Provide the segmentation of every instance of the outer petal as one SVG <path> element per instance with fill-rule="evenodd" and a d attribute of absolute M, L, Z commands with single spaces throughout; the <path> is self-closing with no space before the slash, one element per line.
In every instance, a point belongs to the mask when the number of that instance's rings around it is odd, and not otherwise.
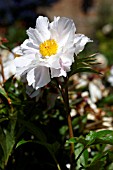
<path fill-rule="evenodd" d="M 20 48 L 23 54 L 29 53 L 28 54 L 32 53 L 36 53 L 38 50 L 38 45 L 33 44 L 29 39 L 27 39 L 22 43 L 24 44 L 21 44 Z"/>
<path fill-rule="evenodd" d="M 18 69 L 18 67 L 22 68 L 30 65 L 30 67 L 32 63 L 35 59 L 35 54 L 31 54 L 29 55 L 25 55 L 21 57 L 16 57 L 14 61 L 15 64 Z"/>
<path fill-rule="evenodd" d="M 67 18 L 61 17 L 63 18 L 58 17 L 56 18 L 55 18 L 53 22 L 52 22 L 50 26 L 51 36 L 52 38 L 56 39 L 56 40 L 58 43 L 59 47 L 60 57 L 64 66 L 68 68 L 66 69 L 69 70 L 70 66 L 74 60 L 74 56 L 73 58 L 75 50 L 74 44 L 75 34 L 76 29 L 74 24 L 73 21 Z M 69 67 L 66 66 L 68 65 Z"/>
<path fill-rule="evenodd" d="M 37 47 L 38 47 L 40 43 L 44 42 L 45 40 L 50 39 L 49 23 L 49 22 L 47 17 L 45 17 L 39 16 L 36 21 L 36 27 L 35 29 L 31 28 L 28 29 L 27 32 L 28 35 L 30 40 L 33 44 L 37 45 Z"/>
<path fill-rule="evenodd" d="M 21 76 L 25 74 L 35 66 L 33 63 L 34 63 L 35 58 L 35 54 L 29 54 L 31 55 L 27 54 L 29 55 L 25 55 L 21 57 L 16 57 L 14 61 L 14 63 L 16 67 L 16 75 L 19 76 L 17 75 Z"/>
<path fill-rule="evenodd" d="M 58 17 L 54 19 L 54 20 L 50 25 L 50 27 L 51 37 L 57 41 L 58 43 L 59 45 L 60 43 L 60 47 L 64 46 L 68 43 L 70 31 L 71 32 L 73 33 L 73 42 L 74 40 L 74 36 L 76 29 L 74 24 L 72 20 L 64 17 Z"/>
<path fill-rule="evenodd" d="M 84 47 L 86 44 L 86 43 L 90 42 L 94 42 L 91 40 L 86 36 L 82 34 L 77 34 L 76 33 L 74 42 L 75 44 L 75 53 L 76 55 L 81 52 L 84 48 Z"/>
<path fill-rule="evenodd" d="M 51 78 L 64 76 L 65 78 L 67 74 L 65 70 L 61 68 L 59 69 L 57 69 L 51 68 Z"/>
<path fill-rule="evenodd" d="M 47 17 L 39 16 L 36 21 L 36 27 L 37 33 L 41 35 L 43 40 L 44 41 L 50 39 L 50 35 L 49 26 L 49 21 Z"/>
<path fill-rule="evenodd" d="M 29 73 L 28 71 L 27 78 L 28 84 L 33 86 L 33 88 L 37 90 L 38 89 L 41 87 L 45 86 L 46 85 L 50 82 L 50 78 L 49 69 L 47 67 L 41 66 L 36 67 L 38 68 L 32 69 Z"/>

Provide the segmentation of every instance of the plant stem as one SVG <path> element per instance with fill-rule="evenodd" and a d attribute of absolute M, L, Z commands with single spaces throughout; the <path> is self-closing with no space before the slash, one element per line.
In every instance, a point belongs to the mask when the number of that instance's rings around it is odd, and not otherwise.
<path fill-rule="evenodd" d="M 67 115 L 68 126 L 69 130 L 69 138 L 73 138 L 74 137 L 72 125 L 72 122 L 70 114 L 69 100 L 68 91 L 68 87 L 67 83 L 68 79 L 66 77 L 65 82 L 66 84 L 64 89 L 62 89 L 63 91 L 62 90 L 62 94 L 64 101 Z M 70 146 L 70 161 L 71 165 L 70 170 L 75 170 L 74 161 L 74 156 L 75 158 L 74 153 L 74 143 L 71 143 Z"/>

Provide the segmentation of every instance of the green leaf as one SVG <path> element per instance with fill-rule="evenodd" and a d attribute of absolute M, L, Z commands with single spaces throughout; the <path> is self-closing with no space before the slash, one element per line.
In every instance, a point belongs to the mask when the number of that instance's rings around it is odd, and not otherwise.
<path fill-rule="evenodd" d="M 16 144 L 16 148 L 17 148 L 22 145 L 27 143 L 32 142 L 31 140 L 27 141 L 23 139 Z"/>
<path fill-rule="evenodd" d="M 88 147 L 92 145 L 101 144 L 108 144 L 113 145 L 113 131 L 111 130 L 103 130 L 98 132 L 92 131 L 90 131 L 90 132 L 86 137 L 85 139 L 83 136 L 73 138 L 69 140 L 68 139 L 68 143 L 72 143 L 70 142 L 76 143 L 80 143 L 84 145 L 84 147 Z"/>
<path fill-rule="evenodd" d="M 94 73 L 99 74 L 101 74 L 95 70 L 94 70 L 89 67 L 83 67 L 85 68 L 81 67 L 79 68 L 77 68 L 73 74 L 84 72 Z"/>
<path fill-rule="evenodd" d="M 10 119 L 8 123 L 7 129 L 2 128 L 4 129 L 2 129 L 0 126 L 0 144 L 3 151 L 2 160 L 2 165 L 0 166 L 4 167 L 6 166 L 9 158 L 13 150 L 13 148 L 15 144 L 15 134 L 16 118 L 16 114 L 14 113 L 12 113 L 12 117 Z"/>
<path fill-rule="evenodd" d="M 0 87 L 0 94 L 6 98 L 8 101 L 9 99 L 9 98 L 5 90 L 3 89 L 5 88 Z"/>
<path fill-rule="evenodd" d="M 85 140 L 87 141 L 87 145 L 90 145 L 95 142 L 95 140 L 97 137 L 97 133 L 93 131 L 89 131 L 91 132 L 86 136 Z"/>
<path fill-rule="evenodd" d="M 18 121 L 22 124 L 24 125 L 22 126 L 25 126 L 29 132 L 30 132 L 38 138 L 36 139 L 40 139 L 39 140 L 44 142 L 45 141 L 46 143 L 47 138 L 46 140 L 46 135 L 44 133 L 40 128 L 36 126 L 32 123 L 21 119 L 18 119 Z"/>
<path fill-rule="evenodd" d="M 79 159 L 77 160 L 77 169 L 80 169 L 81 166 L 81 164 L 82 166 L 86 166 L 88 162 L 88 158 L 89 158 L 88 150 L 87 149 L 84 149 L 84 147 L 83 144 L 79 143 L 76 145 L 76 148 L 75 148 L 75 157 L 76 157 L 76 160 L 79 157 Z M 83 153 L 81 154 L 81 153 Z M 80 156 L 80 157 L 79 156 Z"/>
<path fill-rule="evenodd" d="M 96 62 L 96 58 L 94 58 L 96 54 L 94 54 L 88 57 L 83 57 L 75 56 L 75 60 L 73 64 L 72 65 L 71 70 L 68 74 L 69 77 L 73 75 L 74 74 L 84 72 L 94 73 L 99 74 L 99 72 L 95 70 L 92 69 L 92 65 L 94 65 L 101 64 Z"/>

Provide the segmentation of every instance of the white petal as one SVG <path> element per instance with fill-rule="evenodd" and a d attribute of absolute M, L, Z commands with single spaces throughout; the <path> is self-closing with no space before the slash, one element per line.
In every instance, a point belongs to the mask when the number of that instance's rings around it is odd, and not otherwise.
<path fill-rule="evenodd" d="M 27 74 L 27 78 L 26 76 L 28 83 L 29 87 L 30 86 L 35 82 L 35 78 L 34 71 L 35 68 L 31 69 Z"/>
<path fill-rule="evenodd" d="M 32 62 L 34 58 L 34 55 L 32 59 L 32 57 L 28 55 L 29 56 L 25 55 L 27 56 L 24 55 L 24 57 L 19 57 L 15 58 L 14 63 L 16 66 L 17 67 L 22 68 L 30 65 Z"/>
<path fill-rule="evenodd" d="M 69 70 L 70 67 L 74 61 L 74 55 L 73 51 L 74 53 L 74 48 L 69 54 L 68 50 L 66 54 L 66 51 L 65 53 L 61 55 L 61 62 L 63 66 L 67 68 L 66 70 Z"/>
<path fill-rule="evenodd" d="M 58 69 L 59 67 L 60 69 L 60 62 L 59 64 L 60 55 L 58 54 L 54 55 L 50 57 L 49 55 L 47 58 L 47 55 L 45 59 L 40 57 L 37 55 L 36 54 L 36 58 L 40 63 L 40 65 L 48 67 L 52 68 L 50 67 Z"/>
<path fill-rule="evenodd" d="M 13 61 L 9 61 L 3 64 L 4 68 L 4 73 L 6 81 L 9 77 L 10 77 L 15 74 L 16 70 L 16 68 Z"/>
<path fill-rule="evenodd" d="M 87 44 L 85 43 L 92 42 L 92 40 L 91 40 L 86 36 L 82 34 L 76 34 L 75 37 L 75 53 L 76 55 L 81 52 L 84 48 L 84 46 Z"/>
<path fill-rule="evenodd" d="M 39 16 L 36 21 L 36 29 L 39 36 L 42 37 L 42 41 L 44 41 L 50 39 L 49 23 L 48 18 L 47 17 Z"/>
<path fill-rule="evenodd" d="M 40 88 L 41 87 L 45 86 L 46 85 L 50 82 L 50 76 L 49 69 L 46 67 L 42 66 L 38 66 L 38 67 L 34 69 L 34 73 L 35 81 L 33 84 L 33 88 L 37 89 L 36 90 Z"/>
<path fill-rule="evenodd" d="M 57 69 L 51 68 L 51 78 L 64 76 L 65 78 L 67 74 L 65 70 L 61 69 Z"/>
<path fill-rule="evenodd" d="M 51 38 L 55 39 L 60 45 L 61 46 L 65 46 L 66 43 L 68 43 L 68 41 L 70 33 L 71 31 L 73 34 L 73 42 L 74 40 L 74 36 L 76 29 L 74 24 L 72 20 L 64 17 L 58 18 L 60 17 L 56 18 L 55 18 L 53 22 L 50 24 Z"/>
<path fill-rule="evenodd" d="M 23 54 L 27 54 L 28 52 L 28 54 L 32 53 L 36 53 L 38 50 L 38 45 L 33 44 L 29 39 L 27 39 L 22 43 L 24 44 L 21 44 L 20 48 Z"/>
<path fill-rule="evenodd" d="M 22 54 L 21 47 L 20 46 L 16 46 L 16 47 L 12 49 L 12 52 L 21 56 Z"/>

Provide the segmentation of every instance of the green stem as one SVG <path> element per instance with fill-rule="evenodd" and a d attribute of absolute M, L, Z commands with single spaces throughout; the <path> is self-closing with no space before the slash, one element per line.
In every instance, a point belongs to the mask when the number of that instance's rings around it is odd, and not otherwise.
<path fill-rule="evenodd" d="M 67 117 L 68 126 L 69 130 L 69 138 L 73 138 L 74 137 L 72 125 L 72 122 L 70 114 L 69 100 L 68 91 L 68 85 L 67 84 L 68 80 L 66 76 L 65 81 L 65 88 L 62 88 L 61 91 L 65 106 Z M 71 143 L 70 146 L 70 161 L 71 165 L 70 170 L 75 170 L 74 161 L 74 156 L 75 158 L 74 153 L 74 143 Z"/>

